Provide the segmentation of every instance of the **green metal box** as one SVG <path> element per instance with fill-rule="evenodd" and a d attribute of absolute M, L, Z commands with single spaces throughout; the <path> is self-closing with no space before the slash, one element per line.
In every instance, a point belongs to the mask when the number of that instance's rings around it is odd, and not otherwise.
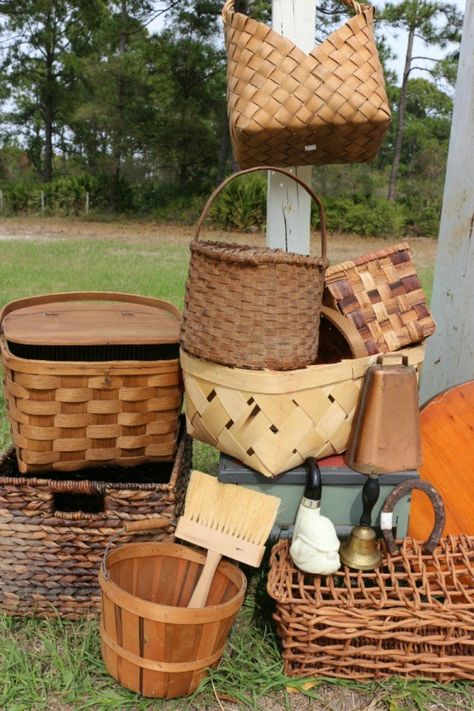
<path fill-rule="evenodd" d="M 273 534 L 283 537 L 292 535 L 292 529 L 306 483 L 306 468 L 302 466 L 270 479 L 245 466 L 240 462 L 221 453 L 218 476 L 220 482 L 241 484 L 260 492 L 276 496 L 282 500 L 276 522 L 277 527 Z M 347 536 L 354 525 L 358 525 L 362 510 L 362 489 L 367 477 L 349 468 L 344 462 L 342 456 L 325 458 L 319 461 L 322 477 L 321 513 L 331 519 L 339 536 Z M 415 470 L 380 475 L 380 495 L 372 513 L 372 525 L 380 534 L 380 512 L 386 498 L 396 484 L 407 479 L 420 478 Z M 407 535 L 411 497 L 407 496 L 396 505 L 393 516 L 393 523 L 397 539 Z"/>

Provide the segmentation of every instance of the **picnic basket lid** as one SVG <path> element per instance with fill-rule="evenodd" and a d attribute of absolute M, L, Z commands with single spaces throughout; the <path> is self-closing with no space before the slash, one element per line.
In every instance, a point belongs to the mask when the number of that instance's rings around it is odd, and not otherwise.
<path fill-rule="evenodd" d="M 1 328 L 7 341 L 14 343 L 36 346 L 41 345 L 63 346 L 68 345 L 104 345 L 127 344 L 173 344 L 179 341 L 180 311 L 168 302 L 151 297 L 107 292 L 72 292 L 61 294 L 52 294 L 17 300 L 6 305 L 0 315 Z"/>

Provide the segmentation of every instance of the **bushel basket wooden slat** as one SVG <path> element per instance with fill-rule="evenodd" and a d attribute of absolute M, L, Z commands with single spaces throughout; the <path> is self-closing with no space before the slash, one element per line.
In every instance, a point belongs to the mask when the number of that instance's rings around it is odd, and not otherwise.
<path fill-rule="evenodd" d="M 203 553 L 181 544 L 149 543 L 130 543 L 114 550 L 107 557 L 100 569 L 100 584 L 102 593 L 101 640 L 102 655 L 107 670 L 122 686 L 148 697 L 173 698 L 185 696 L 196 690 L 210 668 L 216 667 L 224 652 L 227 638 L 235 618 L 243 602 L 246 588 L 246 579 L 242 571 L 228 561 L 221 561 L 214 575 L 206 607 L 199 609 L 187 607 L 192 593 L 202 571 L 205 560 Z"/>
<path fill-rule="evenodd" d="M 327 238 L 324 210 L 319 197 L 297 176 L 281 169 L 274 169 L 290 177 L 307 191 L 319 209 L 321 235 L 321 258 L 286 252 L 282 250 L 211 241 L 199 241 L 201 226 L 214 200 L 227 184 L 239 176 L 257 170 L 274 170 L 264 166 L 257 168 L 238 172 L 225 180 L 210 196 L 197 223 L 191 247 L 191 259 L 186 287 L 181 334 L 181 345 L 190 354 L 220 364 L 255 370 L 265 369 L 290 370 L 304 367 L 315 362 L 317 355 L 319 325 L 324 275 L 327 266 L 326 249 Z"/>
<path fill-rule="evenodd" d="M 234 155 L 239 167 L 246 168 L 265 163 L 280 166 L 315 164 L 368 162 L 375 158 L 390 121 L 390 110 L 387 98 L 382 67 L 378 56 L 373 30 L 373 7 L 349 0 L 343 2 L 357 13 L 308 54 L 268 26 L 234 10 L 234 0 L 226 0 L 223 15 L 228 62 L 227 67 L 228 114 Z"/>
<path fill-rule="evenodd" d="M 171 459 L 175 454 L 182 395 L 182 382 L 178 354 L 180 312 L 172 305 L 159 299 L 134 295 L 100 292 L 72 292 L 20 299 L 7 305 L 0 316 L 2 332 L 1 347 L 6 401 L 20 472 L 27 473 L 47 471 L 73 471 L 97 465 L 135 466 L 144 462 Z"/>
<path fill-rule="evenodd" d="M 288 540 L 280 540 L 272 550 L 267 590 L 276 603 L 275 619 L 282 642 L 285 673 L 291 676 L 326 676 L 361 681 L 385 678 L 389 676 L 423 677 L 443 682 L 458 680 L 474 680 L 474 536 L 450 536 L 441 539 L 432 553 L 426 553 L 423 544 L 410 538 L 403 540 L 399 551 L 391 556 L 383 542 L 379 541 L 383 557 L 381 565 L 374 571 L 355 571 L 344 566 L 332 576 L 309 575 L 296 568 L 290 558 Z"/>

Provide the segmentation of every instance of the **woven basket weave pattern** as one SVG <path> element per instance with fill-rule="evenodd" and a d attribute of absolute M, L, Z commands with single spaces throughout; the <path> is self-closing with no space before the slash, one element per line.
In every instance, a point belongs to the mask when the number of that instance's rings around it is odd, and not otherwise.
<path fill-rule="evenodd" d="M 305 367 L 315 362 L 317 354 L 320 317 L 325 270 L 328 262 L 326 256 L 327 238 L 324 208 L 319 197 L 296 175 L 282 169 L 260 166 L 230 175 L 217 187 L 207 201 L 195 228 L 194 238 L 191 244 L 191 258 L 186 288 L 180 339 L 182 347 L 194 356 L 225 365 L 258 370 L 264 369 L 289 370 Z M 258 170 L 274 170 L 287 176 L 303 188 L 317 205 L 319 212 L 321 235 L 321 258 L 274 249 L 199 240 L 201 227 L 214 200 L 229 183 L 242 175 Z"/>
<path fill-rule="evenodd" d="M 283 166 L 311 164 L 368 162 L 374 158 L 390 121 L 390 115 L 382 70 L 373 35 L 373 8 L 359 5 L 361 12 L 350 19 L 307 55 L 291 42 L 261 23 L 233 10 L 233 0 L 226 2 L 223 13 L 228 60 L 228 106 L 233 148 L 237 163 L 244 168 L 264 163 Z"/>
<path fill-rule="evenodd" d="M 181 514 L 191 467 L 192 439 L 185 434 L 178 447 L 169 483 L 133 483 L 133 474 L 129 473 L 131 483 L 113 483 L 100 481 L 44 479 L 11 475 L 17 461 L 12 449 L 0 460 L 0 609 L 10 614 L 49 617 L 59 614 L 64 618 L 74 619 L 84 614 L 98 612 L 100 601 L 98 578 L 99 564 L 110 537 L 123 527 L 124 522 L 162 515 L 170 518 L 170 526 L 150 534 L 142 534 L 139 540 L 170 540 L 174 532 L 176 517 Z M 104 512 L 97 514 L 77 512 L 63 512 L 55 510 L 54 497 L 58 494 L 104 496 Z M 131 541 L 130 535 L 120 537 L 120 544 Z"/>
<path fill-rule="evenodd" d="M 402 243 L 332 267 L 327 270 L 325 278 L 326 290 L 324 297 L 325 303 L 338 309 L 352 320 L 364 340 L 368 353 L 372 354 L 398 350 L 411 344 L 420 342 L 435 331 L 435 324 L 428 308 L 425 296 L 411 258 L 408 243 Z"/>
<path fill-rule="evenodd" d="M 326 676 L 363 680 L 398 675 L 430 678 L 443 682 L 474 678 L 474 536 L 450 537 L 440 541 L 432 556 L 422 553 L 422 545 L 411 539 L 404 539 L 399 555 L 389 556 L 381 542 L 384 558 L 379 569 L 369 572 L 353 571 L 345 567 L 331 577 L 306 575 L 294 567 L 290 558 L 288 541 L 279 541 L 272 551 L 267 591 L 276 602 L 275 617 L 279 634 L 282 640 L 285 672 L 292 676 Z"/>
<path fill-rule="evenodd" d="M 300 465 L 309 456 L 320 458 L 345 451 L 365 372 L 374 361 L 371 356 L 327 365 L 315 365 L 300 371 L 282 372 L 256 372 L 233 369 L 193 358 L 182 351 L 181 360 L 185 385 L 185 407 L 188 433 L 195 438 L 210 444 L 263 474 L 270 477 Z M 409 363 L 419 369 L 423 360 L 424 347 L 403 350 L 400 355 L 408 355 Z"/>
<path fill-rule="evenodd" d="M 73 471 L 99 464 L 132 466 L 149 461 L 158 461 L 172 458 L 176 450 L 178 420 L 182 397 L 182 382 L 178 360 L 137 363 L 130 362 L 78 363 L 52 363 L 22 359 L 12 355 L 4 338 L 1 345 L 4 368 L 4 386 L 13 439 L 16 449 L 21 473 L 52 470 Z"/>

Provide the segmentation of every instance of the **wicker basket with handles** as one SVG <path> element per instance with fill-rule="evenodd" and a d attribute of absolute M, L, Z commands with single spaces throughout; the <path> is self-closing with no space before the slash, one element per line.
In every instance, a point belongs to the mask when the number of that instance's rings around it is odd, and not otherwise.
<path fill-rule="evenodd" d="M 327 241 L 324 209 L 319 197 L 297 176 L 281 169 L 264 166 L 233 174 L 221 183 L 208 199 L 197 224 L 191 247 L 191 259 L 186 287 L 181 334 L 181 346 L 191 355 L 225 365 L 258 370 L 265 368 L 288 370 L 305 367 L 315 362 L 318 348 L 318 332 L 325 270 L 327 266 L 326 249 Z M 321 258 L 286 252 L 282 250 L 213 241 L 199 241 L 201 227 L 214 200 L 229 182 L 242 175 L 258 170 L 274 170 L 288 176 L 304 188 L 315 202 L 319 211 L 321 235 Z"/>
<path fill-rule="evenodd" d="M 383 557 L 379 567 L 370 571 L 357 571 L 344 566 L 331 576 L 309 575 L 299 570 L 292 561 L 287 540 L 280 540 L 272 549 L 267 591 L 276 602 L 275 620 L 282 642 L 285 673 L 291 676 L 326 676 L 356 680 L 380 679 L 394 675 L 429 678 L 442 682 L 457 680 L 474 680 L 473 634 L 474 630 L 474 537 L 465 535 L 441 537 L 445 516 L 443 502 L 433 486 L 415 479 L 402 482 L 389 494 L 382 510 L 381 523 L 385 540 L 377 542 Z M 409 537 L 395 543 L 392 536 L 392 521 L 383 519 L 401 497 L 414 488 L 424 490 L 434 506 L 435 520 L 432 532 L 426 544 Z"/>
<path fill-rule="evenodd" d="M 350 0 L 342 1 L 356 13 L 308 54 L 268 26 L 234 10 L 234 0 L 226 0 L 223 15 L 228 60 L 227 81 L 229 119 L 234 156 L 240 167 L 245 168 L 265 163 L 282 166 L 313 164 L 369 162 L 376 156 L 383 137 L 390 123 L 390 113 L 382 70 L 373 33 L 373 7 Z"/>
<path fill-rule="evenodd" d="M 180 318 L 180 311 L 167 301 L 143 296 L 104 292 L 72 292 L 38 296 L 18 300 L 6 305 L 0 315 L 2 360 L 4 371 L 4 388 L 11 428 L 20 472 L 73 471 L 96 465 L 135 466 L 146 462 L 170 459 L 175 455 L 182 398 L 182 383 L 177 346 Z"/>

